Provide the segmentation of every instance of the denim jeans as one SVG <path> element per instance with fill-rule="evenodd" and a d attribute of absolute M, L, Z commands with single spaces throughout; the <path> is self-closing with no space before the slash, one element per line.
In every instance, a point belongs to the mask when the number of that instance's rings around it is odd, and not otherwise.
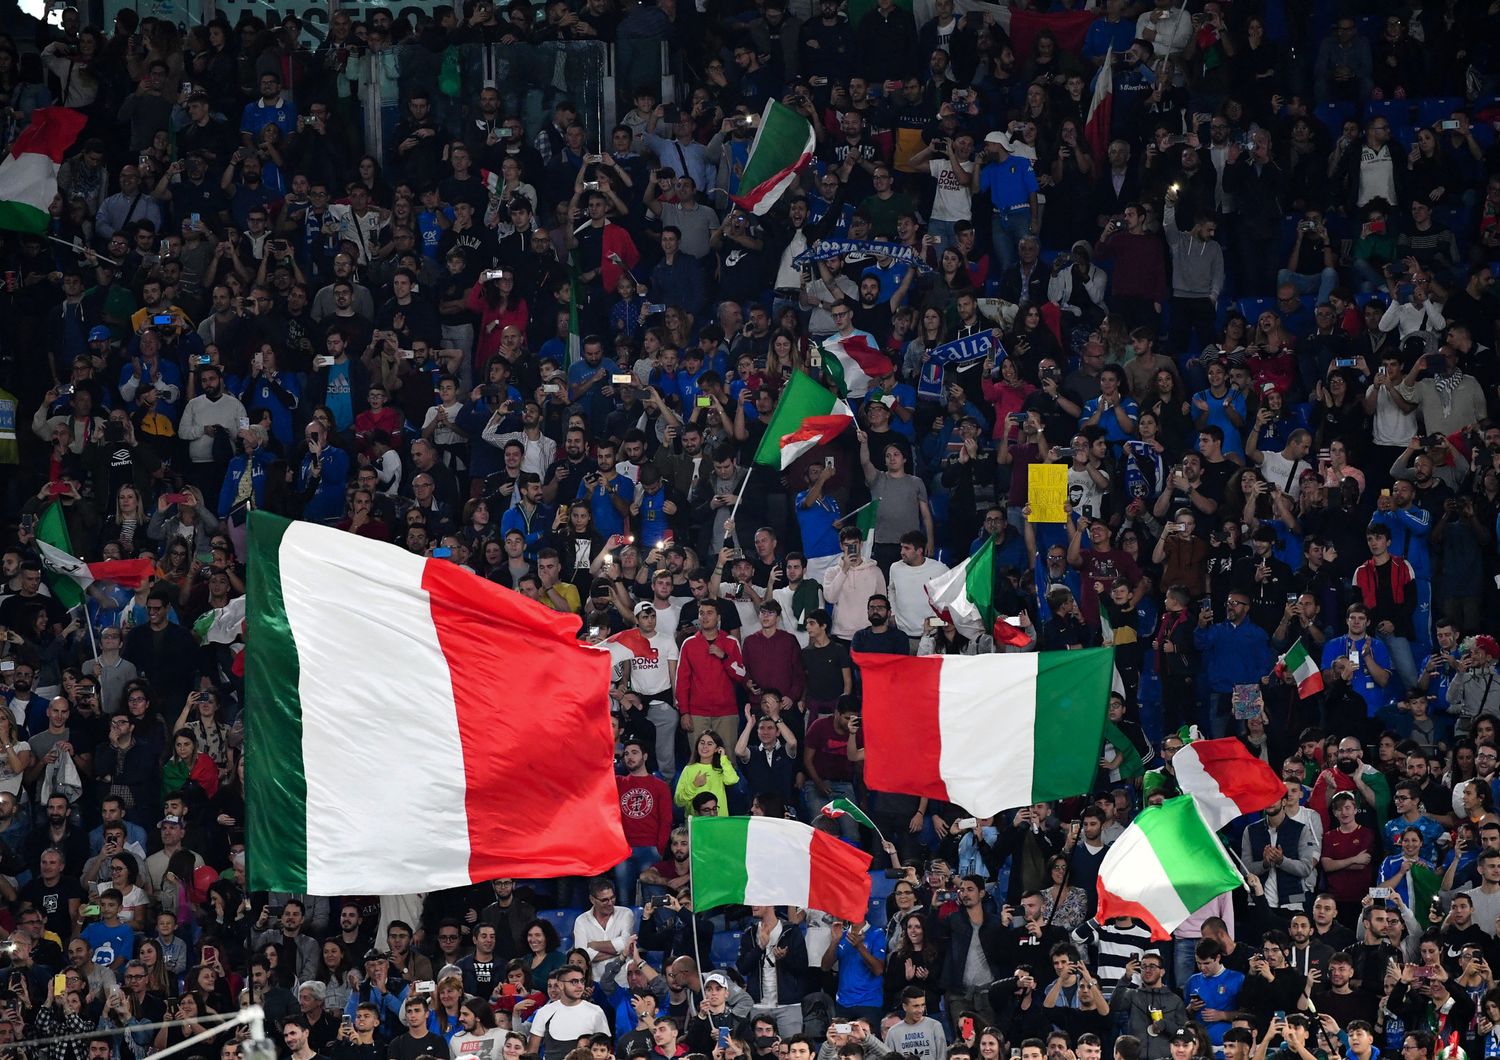
<path fill-rule="evenodd" d="M 836 799 L 843 798 L 853 801 L 855 797 L 854 785 L 851 781 L 829 780 L 826 782 L 831 790 L 827 796 L 822 795 L 811 781 L 805 782 L 803 788 L 803 796 L 808 820 L 814 820 L 823 806 Z M 836 820 L 842 838 L 855 842 L 859 841 L 859 824 L 850 816 L 846 815 Z"/>
<path fill-rule="evenodd" d="M 1002 211 L 998 209 L 992 218 L 991 227 L 994 275 L 999 276 L 1018 261 L 1017 245 L 1020 239 L 1030 234 L 1032 216 L 1030 209 L 1025 207 Z"/>
<path fill-rule="evenodd" d="M 637 882 L 641 873 L 662 858 L 661 852 L 654 846 L 632 847 L 629 856 L 612 870 L 617 900 L 623 905 L 634 905 L 636 901 L 635 893 Z"/>
<path fill-rule="evenodd" d="M 1330 267 L 1322 269 L 1318 275 L 1310 275 L 1297 273 L 1282 268 L 1277 275 L 1277 284 L 1291 284 L 1299 295 L 1315 295 L 1317 304 L 1325 304 L 1329 296 L 1339 282 L 1339 277 L 1336 269 Z"/>
<path fill-rule="evenodd" d="M 1386 647 L 1390 654 L 1393 669 L 1405 688 L 1409 689 L 1416 685 L 1419 677 L 1416 667 L 1410 642 L 1405 637 L 1379 635 L 1379 639 Z"/>

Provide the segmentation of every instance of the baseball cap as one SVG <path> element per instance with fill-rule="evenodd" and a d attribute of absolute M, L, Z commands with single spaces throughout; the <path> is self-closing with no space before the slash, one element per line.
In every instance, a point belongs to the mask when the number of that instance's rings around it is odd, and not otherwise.
<path fill-rule="evenodd" d="M 1170 1041 L 1186 1041 L 1197 1042 L 1197 1038 L 1193 1031 L 1186 1027 L 1180 1027 L 1171 1036 Z"/>
<path fill-rule="evenodd" d="M 364 962 L 387 959 L 387 954 L 383 951 L 377 948 L 372 948 L 365 953 L 362 959 Z"/>
<path fill-rule="evenodd" d="M 649 601 L 640 601 L 634 605 L 632 614 L 637 616 L 641 614 L 645 611 L 650 611 L 655 612 L 654 605 Z"/>
<path fill-rule="evenodd" d="M 111 340 L 111 334 L 108 328 L 98 324 L 89 331 L 87 342 L 102 341 L 107 342 Z"/>
<path fill-rule="evenodd" d="M 184 824 L 180 817 L 173 815 L 167 815 L 158 822 L 158 828 L 170 825 L 174 825 L 180 827 Z"/>
<path fill-rule="evenodd" d="M 1009 145 L 1010 140 L 1005 132 L 996 130 L 985 135 L 984 143 L 989 144 Z"/>
<path fill-rule="evenodd" d="M 717 984 L 727 990 L 729 985 L 727 977 L 723 973 L 713 972 L 703 977 L 703 986 L 706 987 L 711 984 Z"/>

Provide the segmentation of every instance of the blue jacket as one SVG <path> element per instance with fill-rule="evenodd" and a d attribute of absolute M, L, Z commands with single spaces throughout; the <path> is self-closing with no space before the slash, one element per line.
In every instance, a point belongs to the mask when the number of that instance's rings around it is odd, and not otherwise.
<path fill-rule="evenodd" d="M 1390 512 L 1377 510 L 1371 515 L 1370 524 L 1387 526 L 1391 533 L 1390 552 L 1404 558 L 1411 564 L 1413 575 L 1420 580 L 1430 580 L 1432 576 L 1428 539 L 1432 523 L 1431 514 L 1414 504 L 1406 509 L 1393 508 Z"/>
<path fill-rule="evenodd" d="M 337 446 L 329 445 L 323 449 L 320 476 L 312 475 L 313 456 L 310 452 L 304 456 L 298 471 L 297 488 L 304 498 L 303 518 L 311 522 L 330 523 L 343 517 L 345 508 L 345 491 L 350 463 L 348 454 Z"/>
<path fill-rule="evenodd" d="M 1247 618 L 1237 626 L 1225 621 L 1194 631 L 1194 645 L 1203 655 L 1204 668 L 1208 676 L 1209 690 L 1215 693 L 1230 693 L 1236 685 L 1258 684 L 1260 678 L 1270 673 L 1275 657 L 1266 631 Z"/>
<path fill-rule="evenodd" d="M 239 481 L 248 461 L 251 465 L 251 483 L 253 507 L 261 508 L 263 499 L 266 467 L 275 460 L 274 454 L 263 447 L 256 450 L 253 455 L 239 454 L 230 461 L 223 482 L 216 511 L 220 518 L 226 518 L 236 499 Z"/>
<path fill-rule="evenodd" d="M 550 528 L 555 509 L 545 504 L 539 504 L 529 521 L 519 503 L 508 509 L 501 518 L 500 531 L 502 538 L 512 530 L 521 533 L 525 540 L 525 557 L 528 561 L 535 562 L 537 549 Z"/>

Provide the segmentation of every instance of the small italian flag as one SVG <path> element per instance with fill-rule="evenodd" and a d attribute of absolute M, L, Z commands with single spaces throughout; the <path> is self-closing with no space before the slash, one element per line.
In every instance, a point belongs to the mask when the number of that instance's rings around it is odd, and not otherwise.
<path fill-rule="evenodd" d="M 155 572 L 155 564 L 150 558 L 87 563 L 74 555 L 68 529 L 60 502 L 55 501 L 41 514 L 36 526 L 36 542 L 53 596 L 66 608 L 71 609 L 83 602 L 85 591 L 96 582 L 112 582 L 133 590 L 141 587 Z"/>
<path fill-rule="evenodd" d="M 822 816 L 835 820 L 848 816 L 863 826 L 878 832 L 878 828 L 875 824 L 853 801 L 843 798 L 839 798 L 822 807 L 820 812 Z"/>
<path fill-rule="evenodd" d="M 1284 670 L 1292 675 L 1298 690 L 1299 698 L 1308 698 L 1317 693 L 1323 691 L 1324 685 L 1321 669 L 1316 660 L 1309 654 L 1300 637 L 1283 656 L 1280 661 Z"/>
<path fill-rule="evenodd" d="M 872 857 L 834 836 L 798 822 L 768 817 L 693 817 L 689 819 L 692 893 L 696 912 L 728 905 L 787 905 L 820 910 L 856 924 L 866 918 L 871 887 L 868 871 Z"/>
<path fill-rule="evenodd" d="M 854 335 L 845 340 L 834 335 L 818 344 L 824 355 L 824 367 L 841 396 L 856 399 L 865 397 L 876 380 L 892 373 L 894 369 L 891 360 L 872 345 L 864 335 Z"/>
<path fill-rule="evenodd" d="M 831 440 L 848 427 L 854 417 L 848 405 L 805 373 L 794 371 L 785 387 L 769 420 L 752 462 L 758 465 L 786 468 L 805 452 Z"/>
<path fill-rule="evenodd" d="M 1286 784 L 1271 766 L 1253 755 L 1240 740 L 1230 737 L 1210 740 L 1197 740 L 1187 744 L 1173 756 L 1172 763 L 1180 790 L 1194 799 L 1203 818 L 1210 828 L 1218 830 L 1244 814 L 1257 813 L 1286 796 Z"/>
<path fill-rule="evenodd" d="M 481 169 L 481 178 L 488 193 L 493 196 L 498 195 L 502 184 L 502 177 L 499 173 L 485 169 Z"/>
<path fill-rule="evenodd" d="M 1097 648 L 1072 651 L 915 657 L 854 652 L 864 687 L 862 724 L 866 751 L 866 779 L 871 788 L 953 801 L 975 816 L 991 816 L 1007 808 L 1082 794 L 1091 790 L 1098 766 L 1113 671 L 1113 648 Z"/>
<path fill-rule="evenodd" d="M 16 139 L 0 166 L 0 229 L 44 233 L 50 221 L 50 210 L 58 191 L 57 174 L 64 155 L 88 120 L 81 112 L 63 107 L 48 107 L 35 110 L 30 124 Z"/>
<path fill-rule="evenodd" d="M 1202 818 L 1192 798 L 1181 796 L 1143 810 L 1107 852 L 1098 872 L 1098 920 L 1129 916 L 1147 924 L 1154 939 L 1168 939 L 1175 928 L 1209 901 L 1241 885 L 1241 878 L 1216 835 Z"/>
<path fill-rule="evenodd" d="M 860 531 L 861 543 L 861 554 L 864 559 L 870 559 L 873 554 L 873 531 L 877 520 L 880 503 L 880 499 L 876 498 L 839 519 L 840 529 L 844 525 L 850 525 L 850 521 Z"/>
<path fill-rule="evenodd" d="M 733 196 L 734 201 L 757 216 L 766 214 L 795 182 L 798 173 L 811 162 L 815 145 L 815 135 L 811 124 L 797 112 L 774 99 L 768 99 L 739 181 L 739 193 Z"/>

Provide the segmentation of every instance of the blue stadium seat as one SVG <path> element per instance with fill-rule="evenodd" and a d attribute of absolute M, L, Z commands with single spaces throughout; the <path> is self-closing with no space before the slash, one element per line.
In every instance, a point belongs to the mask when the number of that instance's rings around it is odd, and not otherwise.
<path fill-rule="evenodd" d="M 560 936 L 571 933 L 572 928 L 577 918 L 583 911 L 579 909 L 552 909 L 537 911 L 537 918 L 551 924 Z"/>
<path fill-rule="evenodd" d="M 1411 120 L 1413 107 L 1412 103 L 1406 100 L 1368 101 L 1365 106 L 1365 115 L 1367 119 L 1383 115 L 1393 126 L 1397 124 L 1408 124 Z"/>
<path fill-rule="evenodd" d="M 870 870 L 869 875 L 871 883 L 871 898 L 884 900 L 891 894 L 897 881 L 886 877 L 883 870 Z"/>
<path fill-rule="evenodd" d="M 1238 309 L 1252 327 L 1260 314 L 1268 310 L 1275 311 L 1276 303 L 1274 297 L 1246 297 L 1238 300 L 1236 304 Z"/>
<path fill-rule="evenodd" d="M 738 932 L 730 931 L 719 931 L 714 933 L 711 945 L 711 966 L 715 968 L 722 967 L 732 967 L 736 965 L 739 953 L 740 937 Z"/>
<path fill-rule="evenodd" d="M 1319 103 L 1315 108 L 1315 117 L 1331 132 L 1336 135 L 1344 121 L 1356 118 L 1356 104 L 1344 101 Z"/>
<path fill-rule="evenodd" d="M 1464 110 L 1464 99 L 1456 96 L 1440 96 L 1438 97 L 1427 97 L 1416 101 L 1416 115 L 1418 123 L 1423 126 L 1430 126 L 1439 121 L 1446 119 L 1455 111 Z"/>

